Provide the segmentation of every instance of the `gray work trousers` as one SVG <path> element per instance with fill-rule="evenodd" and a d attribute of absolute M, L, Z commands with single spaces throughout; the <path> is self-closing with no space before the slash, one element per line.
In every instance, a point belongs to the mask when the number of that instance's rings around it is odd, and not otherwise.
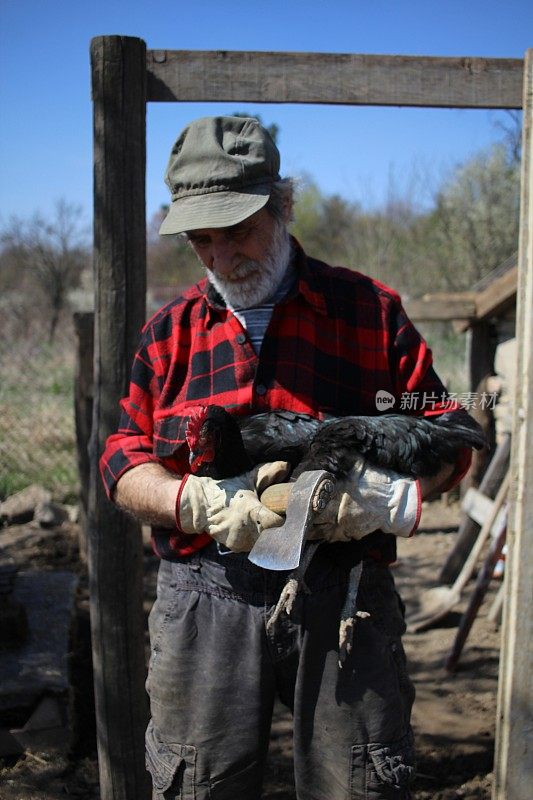
<path fill-rule="evenodd" d="M 338 665 L 338 627 L 347 584 L 349 545 L 322 545 L 316 553 L 290 616 L 283 613 L 270 631 L 265 626 L 288 575 L 264 570 L 251 564 L 244 554 L 222 553 L 214 543 L 200 553 L 176 562 L 162 561 L 159 572 L 157 599 L 150 615 L 151 658 L 147 683 L 152 717 L 146 734 L 147 766 L 152 776 L 154 800 L 260 800 L 275 695 L 292 710 L 294 721 L 294 766 L 298 800 L 409 799 L 409 784 L 415 771 L 410 715 L 415 692 L 406 672 L 405 658 L 400 639 L 405 627 L 400 601 L 388 568 L 365 561 L 358 597 L 358 607 L 372 616 L 357 621 L 352 652 L 341 670 Z"/>

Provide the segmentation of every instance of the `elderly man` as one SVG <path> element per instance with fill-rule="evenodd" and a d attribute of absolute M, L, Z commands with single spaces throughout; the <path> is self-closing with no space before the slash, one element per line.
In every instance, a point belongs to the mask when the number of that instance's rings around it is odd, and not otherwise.
<path fill-rule="evenodd" d="M 395 535 L 411 535 L 420 514 L 420 483 L 383 470 L 374 499 L 365 493 L 370 522 L 365 523 L 365 506 L 354 502 L 358 478 L 347 479 L 316 526 L 314 536 L 323 538 L 290 615 L 281 615 L 268 631 L 265 626 L 288 576 L 255 567 L 246 556 L 261 531 L 278 526 L 283 520 L 260 503 L 257 489 L 286 477 L 284 463 L 268 464 L 229 481 L 189 476 L 185 426 L 194 405 L 216 403 L 241 416 L 279 408 L 316 416 L 376 413 L 376 392 L 383 390 L 398 398 L 406 391 L 443 397 L 444 389 L 431 366 L 431 353 L 406 316 L 397 293 L 358 272 L 329 266 L 307 256 L 287 230 L 293 203 L 292 181 L 279 178 L 279 152 L 266 130 L 254 118 L 216 117 L 196 120 L 183 131 L 172 150 L 165 178 L 173 198 L 161 234 L 184 234 L 206 270 L 207 278 L 159 311 L 144 327 L 118 432 L 109 438 L 102 460 L 102 474 L 111 500 L 153 526 L 153 547 L 161 559 L 157 599 L 150 616 L 151 658 L 147 683 L 152 718 L 147 731 L 147 759 L 156 798 L 256 800 L 260 795 L 275 696 L 293 711 L 295 784 L 300 800 L 408 797 L 414 762 L 410 715 L 414 692 L 407 675 L 400 637 L 404 630 L 402 608 L 387 566 L 395 557 Z M 365 565 L 357 605 L 371 615 L 358 623 L 352 651 L 342 671 L 338 666 L 338 626 L 350 569 L 362 559 Z M 422 493 L 455 483 L 466 464 L 444 465 L 437 478 L 422 483 Z"/>

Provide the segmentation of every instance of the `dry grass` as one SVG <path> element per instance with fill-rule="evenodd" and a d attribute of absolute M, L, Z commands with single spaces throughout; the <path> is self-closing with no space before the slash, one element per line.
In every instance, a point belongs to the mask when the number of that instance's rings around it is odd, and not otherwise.
<path fill-rule="evenodd" d="M 3 320 L 0 353 L 0 498 L 36 481 L 52 491 L 59 500 L 76 495 L 78 484 L 75 437 L 73 394 L 74 390 L 75 339 L 71 322 L 67 318 L 59 329 L 53 342 L 49 344 L 45 331 L 34 322 L 23 339 L 16 329 L 19 320 L 8 317 Z"/>

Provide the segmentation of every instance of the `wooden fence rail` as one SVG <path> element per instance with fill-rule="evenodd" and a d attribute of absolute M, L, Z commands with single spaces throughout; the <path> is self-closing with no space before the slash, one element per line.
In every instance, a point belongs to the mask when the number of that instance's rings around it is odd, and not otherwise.
<path fill-rule="evenodd" d="M 147 55 L 147 100 L 152 101 L 299 103 L 463 108 L 520 108 L 522 103 L 523 60 L 519 59 L 461 58 L 344 54 L 272 52 L 148 50 Z"/>

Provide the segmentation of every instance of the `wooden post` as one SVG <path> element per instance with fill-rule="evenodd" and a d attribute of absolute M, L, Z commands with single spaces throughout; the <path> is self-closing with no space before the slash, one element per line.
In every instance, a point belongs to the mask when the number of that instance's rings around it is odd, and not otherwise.
<path fill-rule="evenodd" d="M 91 46 L 92 81 L 94 110 L 94 248 L 95 270 L 95 389 L 91 452 L 91 482 L 89 520 L 89 557 L 92 637 L 101 800 L 139 800 L 150 796 L 148 776 L 144 764 L 144 731 L 148 716 L 144 687 L 145 671 L 142 596 L 142 545 L 139 525 L 116 509 L 106 498 L 98 472 L 98 459 L 108 435 L 116 429 L 119 416 L 118 399 L 126 393 L 135 344 L 145 316 L 146 258 L 145 185 L 146 45 L 141 39 L 107 35 L 93 39 Z"/>
<path fill-rule="evenodd" d="M 493 326 L 488 320 L 472 322 L 467 334 L 467 366 L 469 386 L 469 390 L 473 392 L 477 391 L 478 386 L 482 379 L 488 375 L 494 373 L 494 360 L 497 341 L 497 336 Z"/>
<path fill-rule="evenodd" d="M 527 51 L 524 68 L 523 137 L 517 307 L 517 379 L 511 453 L 511 512 L 508 534 L 509 551 L 506 569 L 506 591 L 499 682 L 493 800 L 530 800 L 533 783 L 533 649 L 533 615 L 530 610 L 533 591 L 533 286 L 533 49 Z"/>

